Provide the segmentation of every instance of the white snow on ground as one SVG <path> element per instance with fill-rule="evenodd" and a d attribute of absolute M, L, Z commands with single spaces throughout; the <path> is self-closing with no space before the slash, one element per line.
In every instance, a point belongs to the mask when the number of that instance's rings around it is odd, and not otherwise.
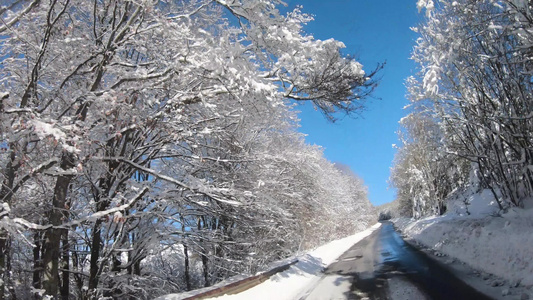
<path fill-rule="evenodd" d="M 466 214 L 466 208 L 462 200 L 448 205 L 448 213 L 439 217 L 431 217 L 419 220 L 397 219 L 393 221 L 403 234 L 413 239 L 420 244 L 463 262 L 475 269 L 489 274 L 479 276 L 486 276 L 492 274 L 508 282 L 505 283 L 494 280 L 487 284 L 513 287 L 519 284 L 525 288 L 525 293 L 532 296 L 533 282 L 533 208 L 523 209 L 511 208 L 507 213 L 499 214 L 497 204 L 491 203 L 492 195 L 487 191 L 467 197 L 465 202 L 469 203 L 468 208 L 470 215 Z M 502 291 L 502 295 L 509 291 Z"/>
<path fill-rule="evenodd" d="M 325 245 L 319 247 L 298 258 L 298 262 L 285 271 L 275 274 L 266 281 L 256 286 L 235 295 L 226 295 L 208 299 L 239 300 L 248 300 L 250 299 L 259 300 L 263 299 L 268 300 L 274 299 L 279 300 L 288 299 L 297 299 L 312 287 L 322 276 L 323 269 L 332 263 L 353 245 L 369 235 L 375 230 L 379 228 L 382 224 L 378 223 L 366 230 L 345 238 L 333 241 Z M 162 296 L 157 300 L 175 300 L 180 299 L 180 294 Z"/>

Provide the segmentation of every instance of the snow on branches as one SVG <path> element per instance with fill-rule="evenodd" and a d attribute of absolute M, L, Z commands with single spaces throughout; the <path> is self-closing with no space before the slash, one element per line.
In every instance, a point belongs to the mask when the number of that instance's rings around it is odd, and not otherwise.
<path fill-rule="evenodd" d="M 530 116 L 533 109 L 531 49 L 533 38 L 531 31 L 533 24 L 531 16 L 531 5 L 523 1 L 501 0 L 466 1 L 436 1 L 437 5 L 416 30 L 420 35 L 413 52 L 412 59 L 419 65 L 419 74 L 408 79 L 411 112 L 404 127 L 404 145 L 398 153 L 393 173 L 393 181 L 406 203 L 412 210 L 411 214 L 423 215 L 435 212 L 431 207 L 437 207 L 432 199 L 437 199 L 441 204 L 451 191 L 489 189 L 498 203 L 500 209 L 504 210 L 511 206 L 522 206 L 533 194 L 533 174 L 529 168 L 533 163 L 533 120 Z M 442 194 L 434 191 L 436 177 L 440 179 L 438 185 L 447 185 Z M 421 128 L 430 128 L 435 138 L 431 139 Z M 430 1 L 418 1 L 419 8 L 427 6 Z M 420 170 L 419 175 L 412 175 L 414 170 Z"/>
<path fill-rule="evenodd" d="M 342 42 L 331 40 L 320 41 L 304 33 L 303 27 L 313 19 L 299 8 L 283 16 L 277 8 L 282 2 L 274 0 L 226 1 L 199 0 L 191 1 L 11 1 L 0 9 L 0 63 L 0 93 L 1 200 L 8 209 L 0 211 L 4 228 L 0 229 L 0 263 L 5 263 L 13 251 L 22 251 L 27 259 L 13 264 L 16 268 L 33 269 L 33 273 L 17 280 L 50 296 L 75 294 L 78 298 L 120 297 L 127 292 L 140 297 L 150 297 L 163 292 L 158 284 L 148 284 L 168 278 L 162 273 L 143 273 L 145 259 L 164 247 L 185 249 L 187 264 L 189 251 L 201 258 L 195 262 L 203 265 L 203 274 L 195 279 L 190 276 L 193 270 L 184 266 L 182 282 L 170 284 L 169 289 L 182 289 L 194 282 L 205 285 L 235 273 L 249 271 L 264 263 L 291 254 L 302 243 L 314 244 L 300 234 L 309 228 L 303 220 L 315 217 L 321 205 L 327 206 L 333 215 L 344 217 L 343 213 L 323 202 L 327 197 L 314 198 L 318 204 L 307 205 L 307 196 L 324 187 L 322 176 L 343 177 L 334 170 L 325 175 L 316 170 L 331 168 L 318 151 L 304 144 L 294 128 L 295 117 L 286 101 L 313 101 L 331 120 L 339 112 L 352 112 L 362 108 L 362 101 L 375 86 L 372 72 L 365 72 L 358 61 L 341 54 Z M 353 189 L 345 178 L 343 202 L 360 208 L 365 216 L 372 214 L 365 192 L 350 197 L 348 189 L 365 190 L 361 182 Z M 298 169 L 298 163 L 284 164 L 296 155 L 307 155 L 320 163 L 314 167 Z M 28 289 L 17 287 L 9 291 L 20 298 L 33 298 Z M 4 272 L 0 292 L 14 281 L 9 275 L 17 272 Z M 19 240 L 21 236 L 31 241 L 32 248 Z M 247 264 L 228 263 L 249 260 Z M 280 132 L 290 137 L 281 139 Z"/>

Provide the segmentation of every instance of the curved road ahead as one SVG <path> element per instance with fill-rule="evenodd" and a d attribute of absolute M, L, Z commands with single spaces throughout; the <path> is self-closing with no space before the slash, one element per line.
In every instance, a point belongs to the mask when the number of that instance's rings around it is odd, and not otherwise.
<path fill-rule="evenodd" d="M 306 293 L 301 299 L 313 300 L 338 299 L 391 299 L 390 291 L 394 292 L 393 282 L 401 282 L 400 287 L 411 286 L 411 294 L 404 295 L 399 297 L 405 299 L 451 299 L 455 300 L 468 299 L 491 299 L 467 285 L 438 263 L 405 242 L 394 229 L 390 222 L 384 222 L 380 228 L 345 252 L 339 259 L 325 270 L 324 275 L 314 289 Z"/>

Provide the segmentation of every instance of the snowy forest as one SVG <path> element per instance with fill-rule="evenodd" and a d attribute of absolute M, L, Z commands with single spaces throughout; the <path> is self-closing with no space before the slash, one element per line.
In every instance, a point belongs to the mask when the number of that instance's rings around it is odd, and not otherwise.
<path fill-rule="evenodd" d="M 0 10 L 0 152 L 0 299 L 149 299 L 159 295 L 207 286 L 234 275 L 252 273 L 271 262 L 367 227 L 377 218 L 362 180 L 353 173 L 326 160 L 320 147 L 306 144 L 298 130 L 297 103 L 310 102 L 332 122 L 338 116 L 359 111 L 377 83 L 374 75 L 381 67 L 366 71 L 354 58 L 343 54 L 344 43 L 334 40 L 317 40 L 303 28 L 313 18 L 297 8 L 284 14 L 281 0 L 13 0 L 3 1 Z M 498 23 L 521 15 L 508 10 L 495 20 L 493 31 L 504 39 L 499 46 L 521 49 L 503 57 L 513 60 L 501 68 L 513 68 L 519 81 L 501 79 L 510 94 L 501 100 L 513 97 L 516 105 L 526 105 L 530 98 L 514 98 L 525 89 L 525 43 L 529 34 L 511 37 L 510 32 L 531 23 L 526 19 L 515 19 L 509 26 Z M 502 124 L 498 137 L 524 143 L 504 157 L 517 172 L 501 174 L 514 180 L 526 173 L 517 171 L 531 161 L 531 141 L 517 135 L 531 129 L 531 121 L 515 111 L 504 120 L 521 131 L 508 132 Z M 522 189 L 509 189 L 519 198 L 509 198 L 519 204 L 520 196 L 531 191 L 529 184 Z M 480 164 L 480 172 L 493 165 Z M 487 56 L 487 63 L 501 61 Z M 499 82 L 486 88 L 500 88 Z M 494 146 L 511 147 L 503 142 Z"/>
<path fill-rule="evenodd" d="M 532 201 L 533 187 L 533 7 L 532 1 L 520 0 L 443 1 L 419 0 L 417 4 L 419 10 L 425 11 L 425 18 L 419 26 L 413 29 L 419 36 L 413 51 L 412 58 L 418 67 L 418 73 L 407 80 L 409 103 L 409 114 L 401 120 L 400 140 L 391 175 L 391 184 L 398 189 L 397 201 L 401 214 L 418 218 L 423 216 L 445 213 L 447 199 L 462 198 L 469 194 L 489 189 L 501 212 L 511 207 L 522 207 Z"/>

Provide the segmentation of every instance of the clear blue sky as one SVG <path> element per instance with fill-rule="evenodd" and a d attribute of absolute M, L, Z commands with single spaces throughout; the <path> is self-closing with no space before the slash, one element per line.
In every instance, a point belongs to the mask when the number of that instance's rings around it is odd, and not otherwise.
<path fill-rule="evenodd" d="M 346 43 L 345 53 L 355 55 L 368 71 L 372 70 L 378 62 L 386 62 L 386 68 L 381 72 L 382 80 L 374 95 L 382 100 L 370 99 L 365 112 L 357 119 L 346 117 L 332 124 L 327 121 L 309 105 L 299 106 L 301 123 L 300 131 L 307 134 L 306 142 L 323 146 L 325 150 L 325 155 L 331 162 L 339 162 L 347 165 L 364 180 L 369 189 L 369 200 L 376 205 L 394 200 L 395 191 L 389 188 L 388 180 L 395 151 L 391 146 L 398 143 L 396 132 L 398 128 L 398 122 L 406 112 L 402 109 L 407 103 L 404 81 L 414 70 L 414 63 L 408 59 L 417 35 L 409 29 L 418 23 L 421 17 L 418 13 L 415 0 L 288 0 L 287 2 L 289 10 L 301 4 L 304 12 L 314 15 L 315 21 L 309 23 L 305 30 L 319 39 L 334 38 Z"/>

